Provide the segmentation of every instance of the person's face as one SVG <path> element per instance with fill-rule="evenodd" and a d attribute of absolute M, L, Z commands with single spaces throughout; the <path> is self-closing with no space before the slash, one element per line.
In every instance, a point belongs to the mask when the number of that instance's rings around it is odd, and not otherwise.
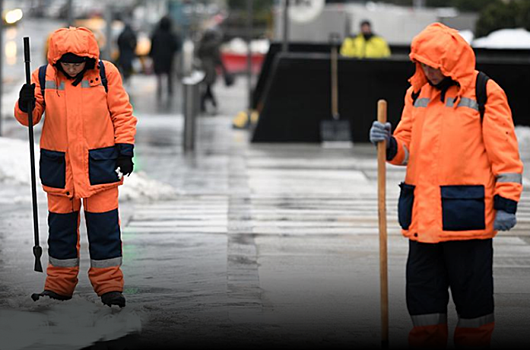
<path fill-rule="evenodd" d="M 371 26 L 368 24 L 363 24 L 360 29 L 361 29 L 361 33 L 364 34 L 370 34 L 372 33 Z"/>
<path fill-rule="evenodd" d="M 60 63 L 63 69 L 70 77 L 74 77 L 78 75 L 85 67 L 86 63 L 85 62 L 79 63 L 64 63 L 62 62 Z"/>
<path fill-rule="evenodd" d="M 423 63 L 420 63 L 421 66 L 425 75 L 430 82 L 435 85 L 439 84 L 445 77 L 442 73 L 440 69 L 436 69 L 427 65 Z"/>

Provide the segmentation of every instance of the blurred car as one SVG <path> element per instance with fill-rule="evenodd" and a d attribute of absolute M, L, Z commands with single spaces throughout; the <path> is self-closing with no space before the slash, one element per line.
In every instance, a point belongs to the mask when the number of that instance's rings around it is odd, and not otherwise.
<path fill-rule="evenodd" d="M 15 8 L 11 9 L 7 9 L 2 12 L 2 16 L 3 22 L 4 25 L 9 26 L 16 25 L 23 17 L 23 13 L 22 9 L 18 8 Z"/>

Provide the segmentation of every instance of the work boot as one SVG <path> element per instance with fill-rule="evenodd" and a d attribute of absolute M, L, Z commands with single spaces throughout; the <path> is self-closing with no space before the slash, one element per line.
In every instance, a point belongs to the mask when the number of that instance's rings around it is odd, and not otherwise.
<path fill-rule="evenodd" d="M 39 300 L 40 297 L 42 297 L 46 296 L 50 298 L 51 299 L 63 301 L 71 299 L 71 296 L 66 296 L 60 295 L 52 291 L 48 290 L 45 290 L 41 293 L 35 293 L 31 295 L 31 298 L 35 301 Z"/>
<path fill-rule="evenodd" d="M 101 294 L 101 299 L 102 303 L 110 307 L 113 305 L 117 305 L 121 308 L 125 307 L 126 302 L 125 298 L 122 293 L 117 291 L 112 291 L 114 292 L 109 292 L 102 295 Z"/>

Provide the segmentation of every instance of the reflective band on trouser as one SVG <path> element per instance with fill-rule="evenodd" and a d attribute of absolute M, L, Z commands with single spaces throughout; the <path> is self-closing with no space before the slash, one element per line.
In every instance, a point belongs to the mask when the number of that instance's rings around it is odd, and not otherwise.
<path fill-rule="evenodd" d="M 502 173 L 497 175 L 497 182 L 508 183 L 515 183 L 522 184 L 522 174 L 516 173 Z"/>
<path fill-rule="evenodd" d="M 412 321 L 414 326 L 429 326 L 442 324 L 447 323 L 447 314 L 443 313 L 432 313 L 434 314 L 416 315 L 411 316 Z"/>
<path fill-rule="evenodd" d="M 71 296 L 73 293 L 78 281 L 77 277 L 79 270 L 79 261 L 77 248 L 78 240 L 79 212 L 57 213 L 50 211 L 48 217 L 49 232 L 48 243 L 49 263 L 47 269 L 47 274 L 44 289 L 52 291 L 64 296 Z M 57 201 L 62 201 L 63 199 L 56 196 L 48 196 L 49 207 L 56 207 Z M 65 200 L 69 202 L 71 207 L 70 200 L 65 197 Z"/>
<path fill-rule="evenodd" d="M 91 267 L 98 268 L 105 268 L 110 267 L 121 266 L 122 262 L 122 257 L 118 257 L 116 258 L 107 259 L 101 260 L 91 260 Z"/>
<path fill-rule="evenodd" d="M 122 244 L 120 234 L 118 208 L 110 211 L 99 213 L 85 211 L 85 216 L 87 223 L 87 229 L 89 244 L 89 249 L 91 260 L 91 266 L 88 273 L 95 292 L 99 295 L 112 291 L 123 291 L 123 275 L 120 267 L 122 260 Z"/>
<path fill-rule="evenodd" d="M 494 314 L 490 314 L 472 319 L 465 319 L 459 318 L 456 328 L 455 327 L 454 340 L 455 346 L 462 347 L 489 348 L 494 327 Z"/>
<path fill-rule="evenodd" d="M 79 266 L 79 258 L 69 259 L 57 259 L 50 256 L 49 258 L 49 262 L 52 266 L 57 267 L 75 267 Z"/>

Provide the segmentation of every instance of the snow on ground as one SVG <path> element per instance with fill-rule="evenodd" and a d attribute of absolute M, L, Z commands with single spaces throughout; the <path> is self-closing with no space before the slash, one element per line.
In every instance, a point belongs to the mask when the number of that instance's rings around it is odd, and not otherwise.
<path fill-rule="evenodd" d="M 30 174 L 30 164 L 29 147 L 28 143 L 22 140 L 0 137 L 0 183 L 15 183 L 25 185 L 30 185 L 31 181 Z M 120 201 L 139 200 L 162 200 L 175 199 L 180 193 L 178 190 L 171 186 L 149 178 L 144 172 L 133 172 L 131 175 L 125 178 L 124 185 L 120 187 Z M 36 144 L 35 149 L 36 176 L 40 187 L 38 176 L 39 148 Z M 32 199 L 29 195 L 20 198 Z"/>
<path fill-rule="evenodd" d="M 9 308 L 3 307 L 0 311 L 0 349 L 5 350 L 34 349 L 55 349 L 70 350 L 87 347 L 99 341 L 107 341 L 121 338 L 132 333 L 139 333 L 148 316 L 146 312 L 128 307 L 120 309 L 115 305 L 111 308 L 102 304 L 99 300 L 90 300 L 75 293 L 71 300 L 65 302 L 42 298 L 36 304 L 24 293 L 18 293 L 17 296 L 7 298 Z"/>
<path fill-rule="evenodd" d="M 529 32 L 522 28 L 518 28 L 516 29 L 503 29 L 495 31 L 491 33 L 486 37 L 478 38 L 472 41 L 472 46 L 477 48 L 512 49 L 526 49 L 530 48 L 530 32 Z"/>

